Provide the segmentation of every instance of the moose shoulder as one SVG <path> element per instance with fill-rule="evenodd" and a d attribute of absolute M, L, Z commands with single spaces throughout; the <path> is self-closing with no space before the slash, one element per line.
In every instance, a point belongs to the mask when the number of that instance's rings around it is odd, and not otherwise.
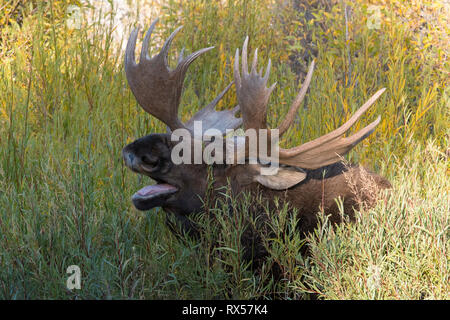
<path fill-rule="evenodd" d="M 181 51 L 176 68 L 170 69 L 167 63 L 167 56 L 172 40 L 181 28 L 176 29 L 166 41 L 160 53 L 152 58 L 148 57 L 148 45 L 156 20 L 151 26 L 144 38 L 139 63 L 135 61 L 135 48 L 138 30 L 133 31 L 128 42 L 125 54 L 125 70 L 129 85 L 136 99 L 143 109 L 166 124 L 171 133 L 154 133 L 134 141 L 123 149 L 123 157 L 127 166 L 136 173 L 148 176 L 156 181 L 155 185 L 145 187 L 135 193 L 131 199 L 138 210 L 148 210 L 155 207 L 161 207 L 167 212 L 174 215 L 187 230 L 193 228 L 187 216 L 204 210 L 202 201 L 208 189 L 208 174 L 212 165 L 205 163 L 175 163 L 171 155 L 178 142 L 172 141 L 172 132 L 182 129 L 193 134 L 195 120 L 202 122 L 202 133 L 212 128 L 223 134 L 242 125 L 244 130 L 268 131 L 265 140 L 257 134 L 257 146 L 269 144 L 269 139 L 276 134 L 283 135 L 292 123 L 296 113 L 308 89 L 314 67 L 314 61 L 310 67 L 303 85 L 279 128 L 274 130 L 267 127 L 267 108 L 269 97 L 275 85 L 267 86 L 271 64 L 270 59 L 263 76 L 262 68 L 257 72 L 257 49 L 254 55 L 250 72 L 247 63 L 248 38 L 244 41 L 241 67 L 238 48 L 234 61 L 234 84 L 239 105 L 230 110 L 216 111 L 215 106 L 230 88 L 231 84 L 214 100 L 184 124 L 178 117 L 178 110 L 185 74 L 190 64 L 198 57 L 213 48 L 202 49 L 184 58 Z M 269 202 L 276 198 L 288 202 L 300 215 L 300 229 L 304 232 L 311 231 L 316 225 L 316 214 L 321 207 L 330 214 L 332 221 L 339 221 L 340 217 L 335 199 L 340 197 L 343 201 L 345 213 L 352 215 L 354 208 L 364 202 L 370 204 L 368 197 L 360 194 L 367 186 L 369 180 L 378 189 L 390 188 L 390 184 L 387 180 L 358 166 L 346 166 L 341 162 L 342 156 L 373 132 L 381 117 L 351 136 L 343 136 L 385 90 L 381 89 L 369 99 L 350 119 L 337 129 L 310 142 L 288 149 L 280 148 L 277 160 L 278 170 L 273 174 L 263 174 L 265 167 L 263 159 L 251 162 L 248 137 L 240 140 L 243 152 L 243 161 L 231 164 L 221 161 L 212 166 L 214 191 L 230 183 L 232 194 L 238 197 L 242 192 L 259 193 Z M 223 150 L 232 138 L 223 138 Z M 242 118 L 234 117 L 240 109 Z M 214 196 L 220 196 L 217 190 Z"/>

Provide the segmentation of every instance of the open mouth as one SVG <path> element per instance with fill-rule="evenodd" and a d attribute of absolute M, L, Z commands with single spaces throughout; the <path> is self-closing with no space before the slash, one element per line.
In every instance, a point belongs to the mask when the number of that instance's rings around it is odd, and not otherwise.
<path fill-rule="evenodd" d="M 155 207 L 162 206 L 165 202 L 170 196 L 178 191 L 178 188 L 170 184 L 166 183 L 158 183 L 158 184 L 146 186 L 138 191 L 132 196 L 132 200 L 135 207 L 139 210 L 149 210 Z"/>

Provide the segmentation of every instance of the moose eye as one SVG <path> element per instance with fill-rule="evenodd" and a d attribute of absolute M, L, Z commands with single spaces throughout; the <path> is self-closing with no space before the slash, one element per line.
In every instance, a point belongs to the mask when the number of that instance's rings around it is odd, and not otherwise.
<path fill-rule="evenodd" d="M 157 166 L 159 163 L 159 158 L 157 157 L 145 155 L 144 154 L 141 158 L 141 162 L 144 164 L 152 166 Z"/>
<path fill-rule="evenodd" d="M 145 155 L 141 157 L 141 168 L 145 171 L 150 173 L 156 171 L 160 166 L 160 160 L 158 157 L 154 157 Z"/>

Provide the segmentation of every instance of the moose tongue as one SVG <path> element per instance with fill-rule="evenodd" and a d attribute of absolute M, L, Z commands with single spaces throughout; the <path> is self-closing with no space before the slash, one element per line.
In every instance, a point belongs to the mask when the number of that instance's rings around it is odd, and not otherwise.
<path fill-rule="evenodd" d="M 137 194 L 144 197 L 155 194 L 173 192 L 173 191 L 177 191 L 177 188 L 169 184 L 157 184 L 155 185 L 146 186 L 138 191 L 137 190 Z"/>
<path fill-rule="evenodd" d="M 177 188 L 169 184 L 157 184 L 155 185 L 147 186 L 143 188 L 138 191 L 132 196 L 132 200 L 135 207 L 140 210 L 149 210 L 152 208 L 162 206 L 165 204 L 166 199 L 179 190 Z"/>

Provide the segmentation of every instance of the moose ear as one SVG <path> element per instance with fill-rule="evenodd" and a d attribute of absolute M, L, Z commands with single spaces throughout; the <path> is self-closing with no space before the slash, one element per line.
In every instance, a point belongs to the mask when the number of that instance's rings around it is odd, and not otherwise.
<path fill-rule="evenodd" d="M 255 175 L 253 179 L 254 181 L 259 183 L 268 188 L 276 190 L 284 190 L 289 188 L 303 181 L 306 177 L 306 173 L 300 169 L 293 167 L 280 167 L 275 174 L 269 175 L 265 175 L 261 174 L 261 169 L 269 169 L 258 165 L 257 168 L 259 174 Z"/>

